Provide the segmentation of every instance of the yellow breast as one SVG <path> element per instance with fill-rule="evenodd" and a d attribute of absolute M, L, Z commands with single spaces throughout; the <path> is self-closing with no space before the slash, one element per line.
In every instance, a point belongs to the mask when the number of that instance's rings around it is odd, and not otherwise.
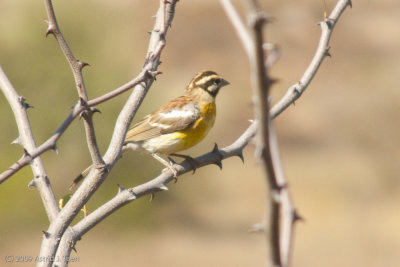
<path fill-rule="evenodd" d="M 144 149 L 150 152 L 155 152 L 164 154 L 168 155 L 174 153 L 187 149 L 202 141 L 214 124 L 216 115 L 216 107 L 214 102 L 201 105 L 200 116 L 198 120 L 196 121 L 189 127 L 184 130 L 168 134 L 164 134 L 160 136 L 146 140 L 143 144 Z"/>
<path fill-rule="evenodd" d="M 201 106 L 201 115 L 199 119 L 190 127 L 182 131 L 175 133 L 176 138 L 181 139 L 182 143 L 182 147 L 180 150 L 188 149 L 203 140 L 213 126 L 215 121 L 216 113 L 216 107 L 215 103 L 209 103 Z"/>

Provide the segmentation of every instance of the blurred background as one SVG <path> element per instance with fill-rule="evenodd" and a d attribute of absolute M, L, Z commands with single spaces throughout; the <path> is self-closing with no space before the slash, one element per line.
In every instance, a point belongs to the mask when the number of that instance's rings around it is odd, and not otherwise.
<path fill-rule="evenodd" d="M 293 266 L 400 266 L 400 232 L 400 193 L 400 125 L 399 121 L 400 43 L 400 2 L 396 0 L 353 0 L 353 9 L 346 9 L 333 33 L 330 52 L 333 58 L 327 58 L 306 92 L 298 101 L 275 120 L 284 168 L 288 178 L 295 205 L 305 220 L 297 225 L 294 245 Z M 84 236 L 71 256 L 78 260 L 73 266 L 264 266 L 266 255 L 263 235 L 248 233 L 253 223 L 260 222 L 264 213 L 265 185 L 258 166 L 254 161 L 254 145 L 245 148 L 245 165 L 237 158 L 225 159 L 223 170 L 210 166 L 197 170 L 195 175 L 187 174 L 150 202 L 148 196 L 135 201 L 116 212 Z M 218 117 L 214 128 L 202 144 L 186 152 L 193 157 L 211 150 L 215 141 L 222 147 L 231 144 L 248 126 L 253 116 L 248 63 L 242 48 L 218 1 L 180 1 L 177 5 L 175 18 L 169 31 L 160 69 L 163 73 L 153 85 L 134 121 L 183 92 L 185 86 L 197 72 L 207 69 L 215 70 L 232 84 L 221 91 L 217 100 Z M 2 0 L 0 4 L 0 63 L 16 89 L 34 108 L 28 111 L 37 144 L 44 142 L 66 117 L 78 99 L 71 72 L 54 38 L 45 38 L 46 25 L 43 21 L 47 16 L 42 2 Z M 147 32 L 152 28 L 159 1 L 84 1 L 72 0 L 54 2 L 61 29 L 77 58 L 91 64 L 83 71 L 90 98 L 99 96 L 123 84 L 138 74 L 144 61 L 149 36 Z M 270 73 L 280 81 L 273 88 L 274 103 L 299 79 L 313 56 L 320 36 L 319 21 L 323 19 L 323 2 L 318 0 L 263 1 L 263 8 L 276 20 L 266 28 L 267 41 L 281 46 L 281 57 Z M 43 229 L 47 229 L 48 222 L 37 190 L 26 186 L 32 178 L 30 167 L 25 168 L 0 186 L 0 266 L 6 265 L 4 256 L 36 256 L 39 252 Z M 81 120 L 76 120 L 58 142 L 59 154 L 51 150 L 42 156 L 57 198 L 66 195 L 72 179 L 90 163 Z M 101 188 L 87 205 L 90 212 L 115 195 L 118 183 L 126 187 L 135 186 L 156 176 L 163 167 L 149 156 L 132 152 L 126 154 L 117 164 Z M 15 120 L 8 104 L 2 94 L 0 100 L 0 172 L 4 171 L 22 155 L 21 147 L 9 144 L 18 136 Z M 94 118 L 101 151 L 106 150 L 117 115 L 129 93 L 97 107 L 103 112 Z M 328 13 L 337 1 L 327 0 Z"/>

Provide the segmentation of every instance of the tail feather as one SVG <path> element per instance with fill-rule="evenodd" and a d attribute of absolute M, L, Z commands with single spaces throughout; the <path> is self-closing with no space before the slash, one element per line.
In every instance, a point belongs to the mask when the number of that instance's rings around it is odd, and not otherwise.
<path fill-rule="evenodd" d="M 69 188 L 71 190 L 80 182 L 85 178 L 90 171 L 92 167 L 93 166 L 90 166 L 87 168 L 76 177 L 73 181 Z"/>
<path fill-rule="evenodd" d="M 91 165 L 78 175 L 73 181 L 69 188 L 71 190 L 87 176 L 90 171 L 92 167 L 92 165 Z M 136 150 L 140 148 L 141 147 L 137 144 L 132 142 L 126 142 L 122 148 L 122 152 L 125 152 L 126 150 L 131 149 Z"/>

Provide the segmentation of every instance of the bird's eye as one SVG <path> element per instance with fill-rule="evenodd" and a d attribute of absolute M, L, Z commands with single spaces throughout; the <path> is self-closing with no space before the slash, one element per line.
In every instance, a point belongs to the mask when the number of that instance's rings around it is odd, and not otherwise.
<path fill-rule="evenodd" d="M 221 83 L 221 79 L 215 79 L 214 82 L 217 86 L 218 85 Z"/>

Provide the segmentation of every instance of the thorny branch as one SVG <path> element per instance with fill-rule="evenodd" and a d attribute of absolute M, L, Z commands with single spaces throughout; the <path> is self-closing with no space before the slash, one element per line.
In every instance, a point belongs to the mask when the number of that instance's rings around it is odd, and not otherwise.
<path fill-rule="evenodd" d="M 76 88 L 80 99 L 79 103 L 83 106 L 87 103 L 88 97 L 86 88 L 82 74 L 82 69 L 89 64 L 87 63 L 78 61 L 75 57 L 63 35 L 58 25 L 53 6 L 52 0 L 45 0 L 45 5 L 48 16 L 48 28 L 46 32 L 46 36 L 53 34 L 57 41 L 72 71 L 75 82 Z M 97 167 L 105 165 L 100 153 L 95 135 L 95 132 L 92 118 L 93 114 L 92 110 L 89 108 L 84 110 L 81 114 L 83 119 L 87 142 L 91 157 L 92 158 L 93 166 Z"/>
<path fill-rule="evenodd" d="M 87 101 L 86 105 L 76 104 L 67 118 L 49 139 L 37 148 L 34 147 L 6 171 L 0 175 L 0 183 L 45 152 L 51 149 L 55 149 L 57 141 L 75 118 L 83 111 L 110 99 L 134 87 L 134 91 L 128 100 L 118 119 L 112 141 L 104 157 L 107 168 L 111 168 L 119 156 L 123 139 L 130 122 L 154 78 L 158 74 L 157 70 L 160 54 L 165 44 L 165 33 L 173 17 L 176 1 L 161 1 L 160 7 L 152 34 L 146 61 L 141 73 L 134 79 L 109 93 L 92 100 Z M 132 188 L 126 189 L 121 186 L 117 195 L 74 226 L 66 229 L 81 207 L 104 179 L 109 169 L 99 168 L 93 170 L 86 180 L 74 195 L 76 196 L 74 201 L 70 201 L 58 216 L 56 222 L 52 223 L 45 233 L 40 256 L 54 256 L 61 238 L 62 240 L 56 255 L 69 255 L 74 243 L 85 233 L 117 209 L 135 199 L 145 195 L 152 194 L 167 189 L 166 185 L 174 179 L 172 173 L 167 171 L 146 183 Z M 270 111 L 271 119 L 276 117 L 298 99 L 310 83 L 323 60 L 328 53 L 330 36 L 340 16 L 347 6 L 352 4 L 349 0 L 339 0 L 328 18 L 320 23 L 322 31 L 321 38 L 314 58 L 298 83 L 289 88 L 286 94 Z M 242 135 L 231 145 L 222 149 L 214 148 L 214 150 L 195 159 L 199 163 L 199 167 L 215 164 L 222 167 L 222 160 L 236 155 L 243 160 L 242 151 L 254 136 L 259 125 L 255 120 Z M 179 165 L 174 165 L 179 175 L 191 171 L 192 165 L 185 161 Z M 281 246 L 290 247 L 293 229 L 286 227 L 289 231 L 288 240 L 281 240 Z M 289 259 L 290 249 L 289 249 L 283 257 Z M 159 18 L 165 16 L 165 20 L 160 22 Z M 88 188 L 95 183 L 93 191 Z M 50 266 L 51 264 L 40 264 L 39 266 Z M 295 211 L 289 210 L 290 214 L 295 215 Z M 230 0 L 220 0 L 229 4 Z M 65 262 L 59 266 L 66 266 Z M 3 90 L 4 84 L 0 83 Z M 271 138 L 276 138 L 272 134 Z M 114 144 L 114 149 L 110 146 Z"/>
<path fill-rule="evenodd" d="M 73 195 L 54 221 L 50 225 L 44 235 L 40 255 L 44 258 L 54 259 L 58 249 L 58 255 L 65 255 L 66 251 L 70 251 L 70 242 L 61 242 L 62 247 L 58 248 L 64 233 L 70 235 L 71 231 L 65 231 L 75 216 L 92 195 L 98 188 L 107 176 L 109 171 L 120 157 L 123 141 L 127 130 L 136 112 L 155 78 L 158 73 L 157 68 L 160 62 L 160 53 L 165 44 L 165 36 L 173 18 L 176 1 L 167 1 L 161 0 L 154 27 L 152 31 L 145 63 L 143 69 L 146 75 L 145 79 L 141 82 L 135 85 L 135 89 L 130 96 L 118 117 L 112 138 L 108 148 L 103 158 L 105 164 L 92 169 L 82 184 Z M 37 266 L 51 266 L 54 262 L 40 262 Z M 67 261 L 59 264 L 67 265 Z"/>
<path fill-rule="evenodd" d="M 27 114 L 27 109 L 31 106 L 26 103 L 23 97 L 18 95 L 14 88 L 3 71 L 0 66 L 0 87 L 4 94 L 14 113 L 19 133 L 19 137 L 14 141 L 23 147 L 25 152 L 23 157 L 28 160 L 29 159 L 34 176 L 32 185 L 36 186 L 38 189 L 45 209 L 50 222 L 53 221 L 59 211 L 56 199 L 48 179 L 46 170 L 40 157 L 32 158 L 31 151 L 35 150 L 36 146 L 32 131 Z"/>
<path fill-rule="evenodd" d="M 264 101 L 264 106 L 257 102 L 255 104 L 259 106 L 257 117 L 261 124 L 258 135 L 265 138 L 258 138 L 259 155 L 264 163 L 265 171 L 269 178 L 270 192 L 269 213 L 267 212 L 262 231 L 265 231 L 268 239 L 270 259 L 270 265 L 275 266 L 289 266 L 291 254 L 294 231 L 294 223 L 299 217 L 292 203 L 286 180 L 283 173 L 279 158 L 277 144 L 274 131 L 271 130 L 273 126 L 268 117 L 262 115 L 268 114 L 268 101 Z M 298 83 L 291 87 L 286 94 L 269 112 L 269 117 L 273 119 L 298 99 L 308 86 L 315 75 L 324 58 L 329 54 L 329 42 L 332 31 L 341 14 L 347 6 L 352 6 L 349 0 L 339 0 L 329 17 L 320 23 L 322 29 L 322 33 L 318 47 L 314 57 L 309 66 Z M 253 63 L 252 73 L 256 76 L 253 80 L 259 92 L 257 100 L 263 99 L 267 100 L 268 92 L 268 78 L 262 77 L 266 71 L 259 70 L 266 66 L 259 60 L 263 59 L 262 54 L 262 43 L 259 43 L 261 33 L 261 29 L 257 28 L 257 23 L 253 23 L 254 33 L 253 39 L 256 46 L 254 50 L 249 52 L 249 43 L 252 43 L 248 33 L 244 32 L 244 26 L 236 12 L 230 0 L 221 0 L 227 14 L 236 29 L 242 29 L 237 31 L 240 39 L 244 45 L 245 50 Z M 255 2 L 249 2 L 253 12 L 250 14 L 254 22 L 259 15 L 259 11 Z M 258 130 L 254 127 L 254 133 Z"/>
<path fill-rule="evenodd" d="M 251 79 L 253 90 L 253 97 L 255 117 L 259 124 L 256 135 L 256 156 L 261 163 L 263 175 L 266 182 L 267 190 L 266 212 L 264 226 L 268 247 L 270 266 L 282 266 L 280 238 L 280 212 L 281 208 L 280 189 L 284 186 L 277 181 L 276 164 L 272 155 L 270 134 L 271 130 L 269 101 L 268 101 L 271 87 L 273 82 L 269 76 L 269 70 L 264 64 L 266 57 L 263 47 L 264 42 L 263 37 L 263 28 L 268 19 L 268 15 L 262 12 L 256 0 L 249 0 L 247 16 L 252 46 L 249 55 L 249 59 L 251 70 Z"/>

